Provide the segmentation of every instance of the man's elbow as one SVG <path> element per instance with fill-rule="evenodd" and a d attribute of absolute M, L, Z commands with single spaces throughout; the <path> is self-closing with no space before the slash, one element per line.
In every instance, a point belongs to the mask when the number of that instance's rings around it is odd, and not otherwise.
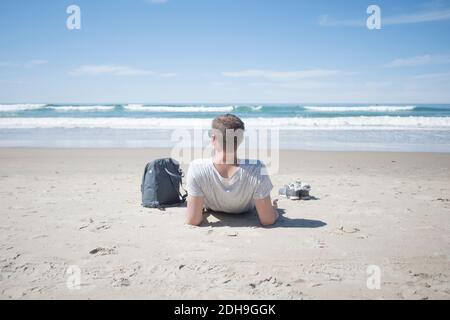
<path fill-rule="evenodd" d="M 195 226 L 200 226 L 203 220 L 204 219 L 201 219 L 194 217 L 187 216 L 186 220 L 186 224 L 188 225 Z"/>
<path fill-rule="evenodd" d="M 262 219 L 260 219 L 261 226 L 262 225 L 266 227 L 271 226 L 275 224 L 277 220 L 278 219 L 274 216 L 275 217 L 270 217 Z"/>

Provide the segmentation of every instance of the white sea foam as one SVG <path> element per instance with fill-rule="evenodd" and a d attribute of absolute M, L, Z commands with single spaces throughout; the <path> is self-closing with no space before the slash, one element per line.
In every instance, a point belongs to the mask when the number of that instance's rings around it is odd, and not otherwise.
<path fill-rule="evenodd" d="M 243 110 L 248 109 L 251 111 L 256 112 L 261 111 L 263 110 L 263 106 L 237 106 L 233 108 L 236 108 L 234 109 L 239 111 L 239 109 Z"/>
<path fill-rule="evenodd" d="M 247 128 L 276 128 L 284 130 L 422 130 L 450 130 L 450 117 L 404 117 L 380 116 L 378 117 L 348 117 L 326 118 L 303 118 L 299 117 L 287 118 L 250 118 L 244 119 Z M 0 129 L 29 128 L 100 128 L 123 129 L 163 129 L 186 128 L 197 128 L 202 127 L 207 129 L 210 125 L 210 119 L 187 118 L 71 118 L 67 117 L 61 118 L 0 118 Z"/>
<path fill-rule="evenodd" d="M 380 106 L 373 106 L 341 107 L 330 107 L 308 106 L 303 107 L 307 110 L 322 112 L 390 112 L 409 111 L 413 111 L 417 106 Z"/>
<path fill-rule="evenodd" d="M 190 112 L 231 112 L 235 109 L 233 106 L 217 107 L 195 106 L 185 106 L 187 107 L 181 106 L 146 106 L 138 104 L 131 104 L 126 106 L 125 104 L 124 109 L 131 111 L 148 112 L 177 112 L 181 113 Z"/>
<path fill-rule="evenodd" d="M 43 104 L 1 104 L 0 107 L 0 112 L 8 112 L 23 111 L 27 110 L 40 109 L 45 107 L 47 105 Z"/>
<path fill-rule="evenodd" d="M 101 106 L 98 105 L 94 106 L 50 106 L 45 108 L 47 109 L 51 109 L 57 111 L 63 112 L 74 111 L 84 112 L 101 111 L 109 111 L 114 110 L 115 106 Z"/>
<path fill-rule="evenodd" d="M 131 110 L 140 109 L 144 107 L 144 105 L 142 104 L 130 104 L 122 106 L 126 109 Z"/>

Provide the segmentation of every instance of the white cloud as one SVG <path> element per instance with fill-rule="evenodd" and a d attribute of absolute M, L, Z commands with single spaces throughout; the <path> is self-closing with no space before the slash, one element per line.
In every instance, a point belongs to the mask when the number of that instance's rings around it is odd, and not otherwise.
<path fill-rule="evenodd" d="M 159 76 L 165 78 L 171 78 L 177 76 L 177 73 L 173 72 L 162 72 L 160 73 L 150 70 L 134 68 L 135 67 L 112 65 L 83 65 L 69 72 L 69 75 L 76 76 L 97 76 L 101 75 L 120 76 L 151 76 L 149 75 Z"/>
<path fill-rule="evenodd" d="M 418 13 L 406 14 L 382 19 L 382 24 L 389 25 L 408 24 L 428 22 L 441 21 L 450 19 L 450 8 L 445 10 L 433 11 Z"/>
<path fill-rule="evenodd" d="M 437 64 L 443 64 L 450 63 L 450 55 L 432 55 L 428 54 L 426 55 L 418 56 L 407 58 L 403 58 L 394 60 L 385 65 L 387 67 L 411 67 L 428 65 Z"/>
<path fill-rule="evenodd" d="M 337 26 L 352 27 L 362 27 L 366 25 L 366 21 L 364 19 L 358 20 L 359 19 L 349 20 L 339 20 L 332 18 L 328 15 L 321 15 L 318 20 L 318 22 L 320 26 L 331 27 Z"/>
<path fill-rule="evenodd" d="M 445 9 L 439 10 L 433 9 L 429 11 L 424 11 L 415 13 L 411 13 L 387 17 L 383 16 L 383 10 L 381 13 L 381 20 L 382 26 L 389 25 L 394 25 L 409 24 L 431 22 L 450 20 L 450 9 Z M 361 19 L 343 19 L 341 20 L 332 18 L 328 15 L 321 15 L 318 20 L 318 24 L 322 26 L 329 27 L 366 27 L 366 21 L 368 16 L 362 16 Z"/>
<path fill-rule="evenodd" d="M 91 76 L 102 75 L 125 76 L 138 76 L 153 75 L 155 72 L 148 70 L 138 69 L 126 66 L 102 65 L 83 65 L 70 72 L 69 74 L 75 76 L 81 76 L 86 75 Z"/>
<path fill-rule="evenodd" d="M 312 78 L 327 77 L 337 75 L 341 73 L 336 70 L 330 70 L 318 69 L 299 71 L 281 71 L 261 70 L 256 70 L 245 70 L 229 72 L 222 72 L 222 76 L 233 78 L 262 78 L 273 81 L 286 80 L 305 79 Z"/>

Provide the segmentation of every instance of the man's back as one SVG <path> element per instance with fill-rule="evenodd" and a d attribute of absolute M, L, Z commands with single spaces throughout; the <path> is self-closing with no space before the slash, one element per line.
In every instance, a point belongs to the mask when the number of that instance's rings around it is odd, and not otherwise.
<path fill-rule="evenodd" d="M 191 196 L 204 198 L 206 208 L 218 212 L 234 213 L 236 214 L 246 212 L 254 208 L 254 201 L 266 198 L 270 193 L 273 187 L 269 177 L 265 171 L 265 166 L 259 161 L 240 161 L 238 168 L 232 176 L 228 178 L 223 178 L 215 167 L 212 159 L 198 159 L 191 163 L 188 171 L 187 182 L 188 194 Z"/>
<path fill-rule="evenodd" d="M 239 117 L 231 114 L 217 116 L 213 121 L 209 134 L 214 152 L 213 158 L 193 161 L 190 166 L 187 179 L 188 196 L 186 218 L 186 222 L 191 225 L 200 225 L 203 220 L 203 212 L 204 208 L 219 212 L 239 214 L 251 210 L 255 207 L 261 224 L 265 226 L 273 225 L 279 217 L 275 200 L 272 205 L 270 194 L 273 187 L 264 165 L 259 161 L 237 161 L 237 150 L 243 139 L 245 124 Z"/>

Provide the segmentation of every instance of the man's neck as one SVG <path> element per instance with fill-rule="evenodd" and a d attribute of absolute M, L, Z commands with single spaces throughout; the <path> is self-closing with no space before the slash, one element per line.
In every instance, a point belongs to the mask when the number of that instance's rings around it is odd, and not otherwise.
<path fill-rule="evenodd" d="M 227 165 L 234 166 L 238 164 L 238 160 L 236 152 L 230 153 L 226 153 L 222 151 L 215 151 L 213 158 L 213 162 L 214 164 L 223 165 Z"/>

